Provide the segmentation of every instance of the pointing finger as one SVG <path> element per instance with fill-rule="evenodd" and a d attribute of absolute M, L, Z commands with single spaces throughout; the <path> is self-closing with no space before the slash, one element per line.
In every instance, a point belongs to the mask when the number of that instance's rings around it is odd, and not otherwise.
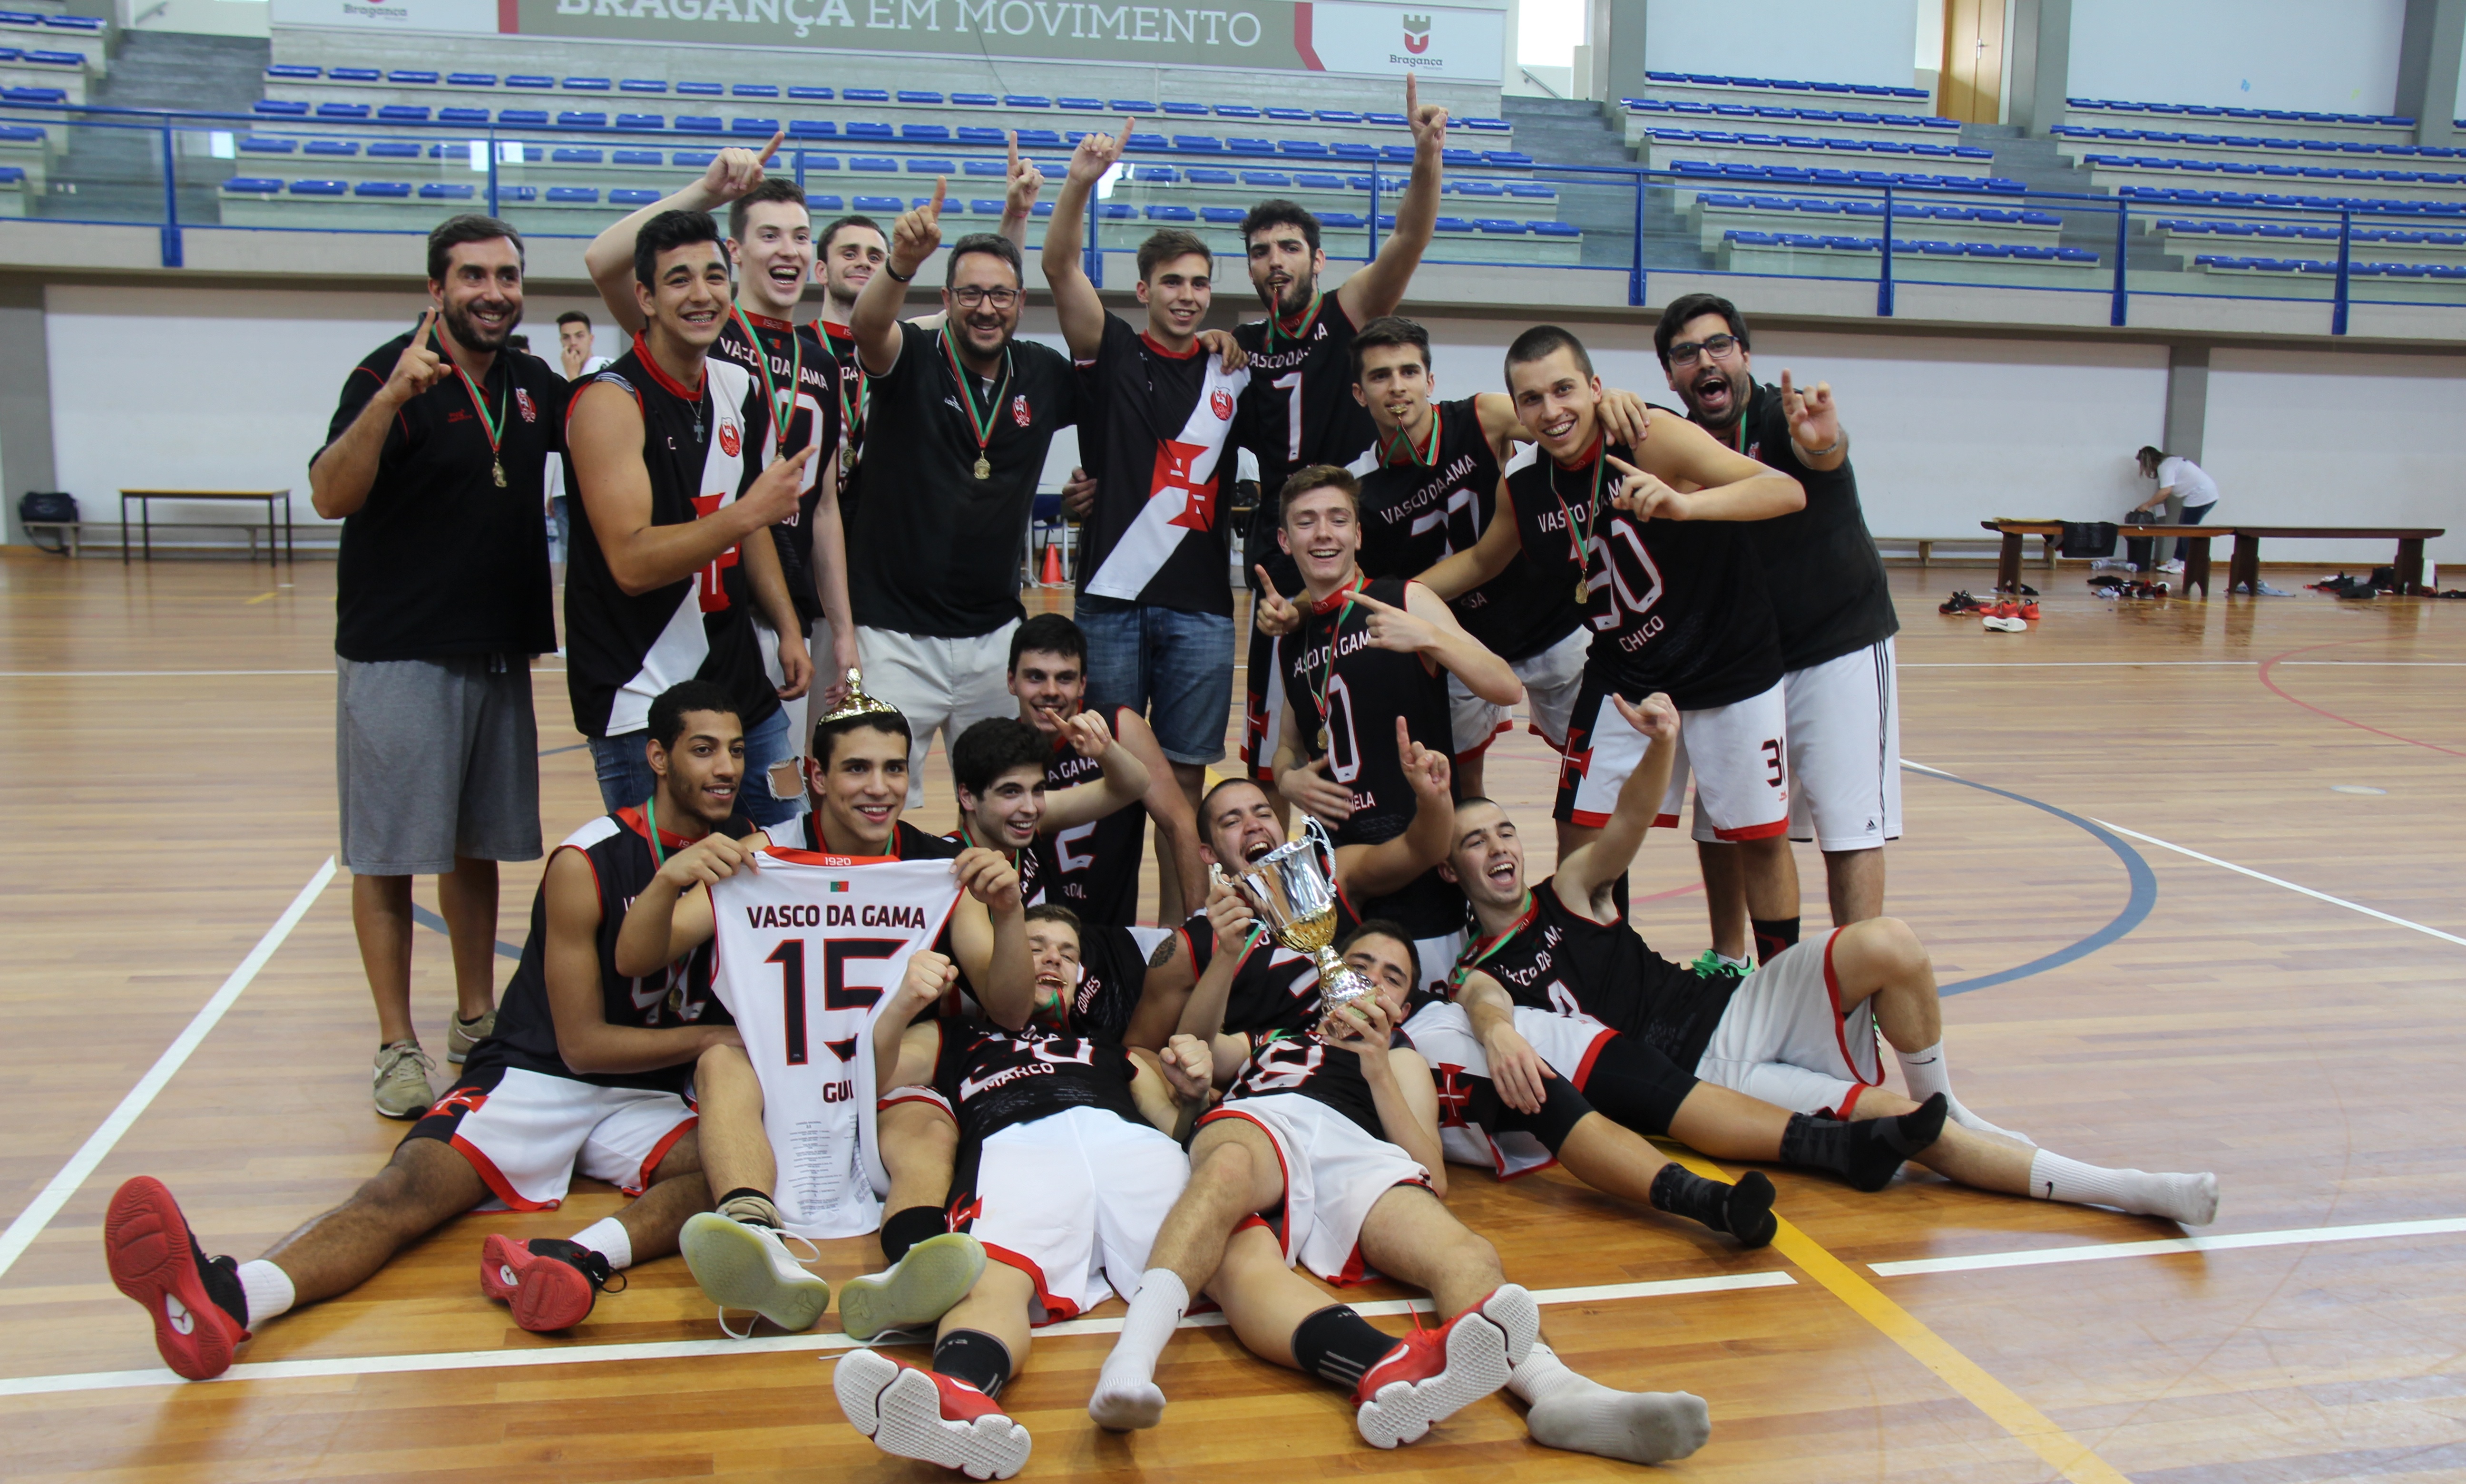
<path fill-rule="evenodd" d="M 937 176 L 933 193 L 928 211 L 930 220 L 937 223 L 945 202 L 947 191 L 947 176 Z"/>
<path fill-rule="evenodd" d="M 1270 601 L 1282 602 L 1283 598 L 1264 564 L 1256 564 L 1254 570 L 1260 577 L 1264 594 Z"/>
<path fill-rule="evenodd" d="M 783 125 L 776 130 L 757 156 L 757 162 L 767 164 L 773 158 L 786 139 L 786 131 Z"/>
<path fill-rule="evenodd" d="M 1011 175 L 1016 176 L 1020 171 L 1020 159 L 1018 143 L 1018 135 L 1016 130 L 1006 131 L 1008 150 L 1008 170 Z"/>
<path fill-rule="evenodd" d="M 1643 471 L 1613 456 L 1604 456 L 1605 461 L 1626 476 L 1639 478 L 1646 477 Z"/>
<path fill-rule="evenodd" d="M 1418 98 L 1415 74 L 1408 72 L 1406 76 L 1406 104 L 1405 113 L 1408 120 L 1418 119 Z"/>

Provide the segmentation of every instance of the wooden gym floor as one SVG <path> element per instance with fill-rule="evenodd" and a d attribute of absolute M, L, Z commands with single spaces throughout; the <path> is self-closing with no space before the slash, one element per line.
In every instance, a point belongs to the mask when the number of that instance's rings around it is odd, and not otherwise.
<path fill-rule="evenodd" d="M 1671 1473 L 1703 1481 L 2395 1481 L 2466 1476 L 2466 1115 L 2455 1094 L 2466 1017 L 2459 808 L 2466 803 L 2466 605 L 2298 596 L 2116 605 L 2092 597 L 2068 564 L 2031 634 L 2005 637 L 1933 610 L 1974 568 L 1898 573 L 1908 838 L 1893 850 L 1890 905 L 1934 946 L 1949 1001 L 1950 1053 L 1966 1101 L 2053 1149 L 2102 1163 L 2219 1172 L 2224 1207 L 2203 1248 L 2154 1221 L 1955 1189 L 1915 1169 L 1879 1196 L 1778 1171 L 1784 1239 L 1745 1255 L 1548 1173 L 1510 1188 L 1460 1169 L 1450 1203 L 1544 1299 L 1546 1331 L 1580 1369 L 1628 1389 L 1691 1388 L 1712 1404 L 1713 1443 Z M 469 1216 L 434 1234 L 356 1293 L 273 1323 L 224 1383 L 184 1386 L 159 1369 L 145 1321 L 105 1278 L 98 1225 L 111 1188 L 140 1171 L 169 1181 L 212 1249 L 247 1256 L 376 1169 L 401 1132 L 368 1108 L 371 1023 L 333 852 L 331 564 L 280 573 L 235 563 L 76 563 L 14 553 L 0 563 L 0 797 L 14 846 L 0 864 L 0 1474 L 12 1479 L 619 1480 L 700 1476 L 925 1480 L 934 1470 L 883 1457 L 841 1421 L 826 1388 L 837 1332 L 726 1342 L 680 1262 L 650 1263 L 570 1337 L 527 1336 L 476 1292 L 482 1233 L 569 1234 L 617 1204 L 591 1186 L 556 1214 Z M 1037 1437 L 1029 1475 L 1190 1480 L 1273 1474 L 1589 1479 L 1631 1471 L 1530 1444 L 1514 1403 L 1491 1399 L 1393 1455 L 1361 1446 L 1332 1390 L 1247 1359 L 1221 1327 L 1186 1330 L 1166 1353 L 1167 1423 L 1132 1439 L 1101 1435 L 1082 1411 L 1116 1305 L 1045 1339 L 1005 1400 Z M 1637 923 L 1659 950 L 1684 959 L 1706 939 L 1691 850 L 1657 835 L 1639 863 Z M 599 809 L 550 659 L 539 678 L 545 827 L 552 842 Z M 1544 843 L 1550 770 L 1535 739 L 1502 741 L 1490 782 Z M 415 966 L 421 1025 L 439 1047 L 451 1001 L 442 935 L 423 934 Z M 506 869 L 500 937 L 519 941 L 538 868 Z M 821 1268 L 835 1282 L 878 1265 L 871 1238 L 828 1245 Z M 1818 858 L 1802 851 L 1810 931 L 1824 923 Z M 1405 1327 L 1401 1290 L 1377 1288 L 1382 1325 Z M 926 823 L 949 820 L 947 774 L 936 770 Z"/>

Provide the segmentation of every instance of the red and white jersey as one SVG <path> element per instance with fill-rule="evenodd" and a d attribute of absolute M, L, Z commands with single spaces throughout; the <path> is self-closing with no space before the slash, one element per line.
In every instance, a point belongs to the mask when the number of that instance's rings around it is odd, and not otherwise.
<path fill-rule="evenodd" d="M 911 954 L 933 943 L 956 906 L 959 889 L 947 861 L 840 856 L 775 848 L 756 853 L 756 866 L 715 883 L 711 894 L 716 925 L 713 991 L 733 1016 L 764 1092 L 765 1124 L 777 1166 L 772 1196 L 789 1232 L 811 1239 L 863 1234 L 877 1229 L 887 1182 L 875 1136 L 876 1076 L 870 1037 L 881 1007 L 899 983 Z"/>

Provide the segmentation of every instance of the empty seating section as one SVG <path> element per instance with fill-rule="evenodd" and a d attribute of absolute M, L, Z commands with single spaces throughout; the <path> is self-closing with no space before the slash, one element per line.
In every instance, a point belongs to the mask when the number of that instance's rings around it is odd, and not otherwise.
<path fill-rule="evenodd" d="M 1761 233 L 1795 232 L 1802 235 L 1879 236 L 1885 208 L 1880 201 L 1851 197 L 1820 197 L 1707 191 L 1697 194 L 1689 207 L 1706 251 L 1713 252 L 1737 232 Z M 1893 231 L 1897 247 L 1921 238 L 1953 237 L 1964 243 L 2057 247 L 2062 218 L 2052 212 L 2032 209 L 1943 204 L 1918 200 L 1896 200 L 1892 208 Z"/>
<path fill-rule="evenodd" d="M 1766 103 L 1836 108 L 1846 107 L 1867 112 L 1931 113 L 1933 104 L 1928 91 L 1915 87 L 1765 79 L 1648 70 L 1647 97 L 1672 101 Z"/>
<path fill-rule="evenodd" d="M 2290 136 L 2324 140 L 2410 144 L 2415 122 L 2412 118 L 2068 98 L 2064 124 L 2096 127 L 2140 125 L 2222 136 Z"/>

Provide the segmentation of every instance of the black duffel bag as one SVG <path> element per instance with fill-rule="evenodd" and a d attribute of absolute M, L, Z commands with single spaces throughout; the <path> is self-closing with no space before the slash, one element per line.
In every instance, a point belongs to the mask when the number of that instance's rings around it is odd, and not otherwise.
<path fill-rule="evenodd" d="M 81 518 L 76 498 L 67 492 L 30 492 L 21 497 L 18 511 L 21 527 L 48 524 L 77 524 Z M 62 554 L 67 549 L 67 534 L 60 532 L 58 546 L 47 546 L 30 530 L 29 539 L 41 550 Z"/>
<path fill-rule="evenodd" d="M 2060 555 L 2070 558 L 2109 558 L 2114 555 L 2118 537 L 2118 526 L 2111 522 L 2064 522 L 2060 543 Z"/>

